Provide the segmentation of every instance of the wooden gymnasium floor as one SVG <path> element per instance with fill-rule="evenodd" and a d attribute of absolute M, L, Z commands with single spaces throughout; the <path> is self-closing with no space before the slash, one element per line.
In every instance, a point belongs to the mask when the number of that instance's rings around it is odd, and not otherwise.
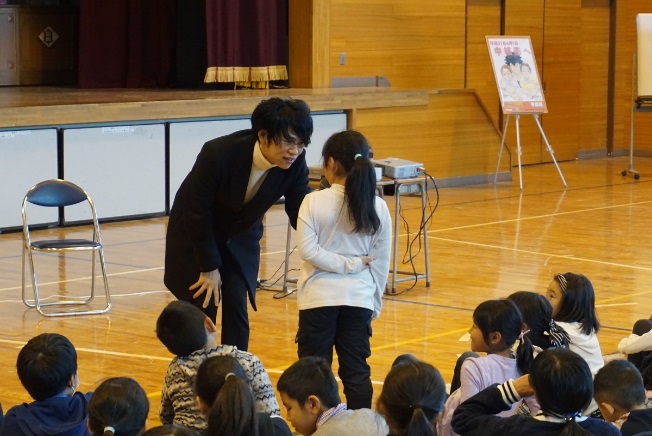
<path fill-rule="evenodd" d="M 554 273 L 570 271 L 587 274 L 595 286 L 599 317 L 603 327 L 599 334 L 603 354 L 614 353 L 621 337 L 627 335 L 634 321 L 652 313 L 652 231 L 652 159 L 638 158 L 635 165 L 642 175 L 639 181 L 619 175 L 629 162 L 624 157 L 561 163 L 569 188 L 564 190 L 553 165 L 524 167 L 524 192 L 520 194 L 516 169 L 513 182 L 439 190 L 442 197 L 429 230 L 432 287 L 427 290 L 422 280 L 409 292 L 385 297 L 381 317 L 373 323 L 372 354 L 370 362 L 376 395 L 380 392 L 382 381 L 396 355 L 408 352 L 434 364 L 449 382 L 457 354 L 468 349 L 468 342 L 459 340 L 471 325 L 472 310 L 485 299 L 502 298 L 517 290 L 544 291 Z M 16 377 L 15 362 L 19 349 L 30 337 L 43 332 L 57 332 L 68 336 L 77 347 L 82 391 L 93 390 L 102 379 L 112 376 L 132 376 L 142 384 L 151 399 L 150 425 L 156 425 L 160 390 L 167 365 L 171 357 L 154 336 L 155 320 L 162 309 L 172 298 L 162 285 L 166 218 L 103 224 L 102 229 L 114 306 L 108 315 L 46 319 L 20 303 L 21 237 L 19 233 L 0 234 L 0 379 L 0 398 L 5 410 L 17 403 L 30 400 Z M 296 296 L 275 299 L 272 291 L 258 291 L 258 312 L 251 312 L 251 351 L 260 357 L 275 384 L 281 371 L 296 359 L 295 333 L 297 324 Z M 73 255 L 65 264 L 53 257 L 42 260 L 39 277 L 44 290 L 73 293 L 87 275 L 86 260 Z M 281 208 L 277 206 L 267 214 L 260 278 L 269 279 L 281 265 L 285 246 L 286 222 Z M 418 198 L 404 198 L 404 214 L 414 230 L 419 222 Z M 81 229 L 43 230 L 44 233 L 73 235 Z M 401 253 L 405 250 L 406 234 L 401 230 Z M 299 264 L 296 254 L 291 257 L 291 267 L 297 268 Z M 418 255 L 416 268 L 421 269 L 424 257 Z M 400 283 L 399 292 L 412 284 Z"/>

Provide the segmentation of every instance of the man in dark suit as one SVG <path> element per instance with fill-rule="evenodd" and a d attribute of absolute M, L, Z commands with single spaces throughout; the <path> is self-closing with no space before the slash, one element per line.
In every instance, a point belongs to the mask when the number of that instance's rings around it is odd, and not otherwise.
<path fill-rule="evenodd" d="M 221 343 L 233 345 L 244 351 L 248 349 L 249 327 L 247 308 L 247 294 L 252 306 L 256 311 L 255 295 L 260 257 L 260 240 L 263 234 L 263 217 L 267 210 L 281 197 L 285 197 L 285 210 L 294 228 L 303 197 L 310 191 L 308 184 L 309 171 L 305 161 L 304 147 L 308 145 L 313 131 L 313 125 L 309 108 L 304 101 L 273 97 L 258 104 L 251 116 L 252 128 L 214 139 L 204 145 L 192 169 L 178 190 L 171 211 L 167 230 L 164 283 L 178 299 L 192 302 L 216 322 L 218 302 L 222 301 L 222 330 Z"/>

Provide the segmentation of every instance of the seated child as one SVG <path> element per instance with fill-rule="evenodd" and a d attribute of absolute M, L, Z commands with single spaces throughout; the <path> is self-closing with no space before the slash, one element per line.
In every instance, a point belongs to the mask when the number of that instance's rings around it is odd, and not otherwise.
<path fill-rule="evenodd" d="M 451 427 L 451 420 L 456 407 L 471 396 L 495 383 L 501 383 L 528 373 L 533 357 L 533 349 L 526 332 L 523 331 L 523 320 L 516 304 L 507 299 L 485 301 L 477 306 L 473 314 L 473 324 L 469 332 L 471 340 L 471 348 L 474 353 L 483 352 L 486 356 L 463 359 L 468 353 L 463 354 L 459 360 L 454 372 L 459 372 L 459 388 L 451 393 L 446 402 L 440 418 L 437 423 L 437 435 L 442 436 L 455 435 Z M 526 398 L 525 402 L 530 411 L 537 412 L 539 408 L 534 398 Z M 508 416 L 518 412 L 519 405 L 515 404 L 509 411 L 502 412 L 501 416 Z M 516 353 L 512 350 L 517 342 Z"/>
<path fill-rule="evenodd" d="M 485 436 L 520 435 L 526 436 L 539 435 L 576 434 L 591 434 L 603 436 L 620 435 L 619 430 L 612 424 L 599 419 L 582 416 L 582 412 L 592 400 L 593 390 L 592 374 L 586 361 L 575 352 L 561 348 L 550 348 L 539 353 L 532 364 L 529 375 L 522 376 L 515 380 L 510 380 L 500 385 L 496 384 L 483 390 L 458 406 L 452 420 L 452 427 L 457 433 L 470 436 L 479 435 Z M 497 413 L 508 410 L 523 397 L 531 394 L 535 395 L 541 410 L 534 416 L 516 414 L 507 418 L 496 416 Z"/>
<path fill-rule="evenodd" d="M 416 434 L 424 436 L 429 435 L 436 436 L 435 423 L 443 406 L 446 395 L 446 385 L 439 371 L 428 363 L 414 360 L 412 355 L 401 355 L 411 357 L 403 358 L 392 367 L 385 380 L 382 391 L 377 402 L 377 409 L 385 418 L 392 435 L 401 435 Z"/>
<path fill-rule="evenodd" d="M 518 291 L 508 296 L 507 299 L 515 303 L 519 309 L 521 313 L 524 325 L 523 330 L 528 332 L 527 336 L 535 348 L 535 353 L 551 347 L 557 347 L 568 348 L 570 341 L 569 336 L 564 329 L 556 324 L 552 317 L 553 310 L 552 306 L 545 296 L 538 293 L 527 291 Z"/>
<path fill-rule="evenodd" d="M 2 436 L 39 435 L 88 435 L 86 424 L 88 413 L 88 402 L 92 393 L 84 394 L 75 391 L 79 385 L 76 350 L 71 342 L 64 336 L 53 333 L 43 333 L 29 340 L 19 353 L 16 366 L 19 379 L 26 390 L 35 401 L 29 404 L 25 403 L 10 408 L 5 415 L 0 432 Z"/>
<path fill-rule="evenodd" d="M 346 404 L 341 403 L 337 382 L 327 361 L 319 357 L 303 357 L 285 370 L 279 379 L 277 387 L 291 423 L 297 432 L 303 435 L 330 436 L 350 435 L 365 436 L 386 436 L 389 430 L 383 418 L 375 412 L 369 409 L 347 410 Z"/>
<path fill-rule="evenodd" d="M 631 362 L 642 372 L 644 369 L 643 362 L 648 356 L 652 355 L 652 318 L 648 319 L 640 319 L 634 324 L 631 335 L 621 340 L 618 346 L 619 351 L 627 356 L 627 360 Z"/>
<path fill-rule="evenodd" d="M 605 420 L 614 422 L 629 414 L 621 427 L 622 434 L 628 436 L 652 430 L 652 409 L 646 407 L 646 394 L 641 375 L 633 364 L 624 360 L 612 360 L 599 370 L 594 379 L 594 397 Z"/>
<path fill-rule="evenodd" d="M 157 321 L 156 330 L 157 336 L 170 352 L 176 355 L 168 367 L 162 392 L 159 416 L 162 424 L 173 424 L 203 430 L 207 425 L 195 400 L 194 386 L 197 370 L 202 362 L 211 356 L 226 355 L 233 356 L 243 368 L 254 395 L 258 412 L 280 415 L 280 409 L 268 375 L 260 360 L 251 353 L 240 351 L 234 345 L 216 345 L 216 326 L 200 309 L 186 301 L 172 301 L 163 311 Z"/>
<path fill-rule="evenodd" d="M 219 436 L 223 435 L 238 436 L 291 436 L 291 431 L 281 416 L 271 416 L 266 413 L 257 413 L 253 394 L 247 382 L 244 371 L 236 359 L 230 356 L 214 356 L 205 360 L 200 366 L 197 372 L 196 383 L 197 402 L 201 411 L 207 419 L 208 427 L 204 434 L 206 436 Z"/>
<path fill-rule="evenodd" d="M 108 378 L 102 382 L 94 392 L 89 404 L 88 428 L 93 436 L 112 436 L 116 435 L 135 436 L 142 434 L 145 430 L 147 417 L 149 410 L 149 401 L 144 390 L 134 379 L 125 377 Z"/>

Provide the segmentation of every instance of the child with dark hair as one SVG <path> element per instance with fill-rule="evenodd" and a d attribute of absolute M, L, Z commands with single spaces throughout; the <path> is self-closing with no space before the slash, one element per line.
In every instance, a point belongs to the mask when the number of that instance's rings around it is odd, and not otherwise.
<path fill-rule="evenodd" d="M 569 348 L 584 358 L 587 362 L 594 376 L 604 364 L 601 349 L 597 337 L 600 326 L 595 309 L 595 295 L 593 286 L 586 276 L 569 272 L 562 274 L 556 274 L 548 287 L 546 295 L 553 308 L 553 317 L 556 323 L 566 331 L 570 338 Z"/>
<path fill-rule="evenodd" d="M 621 433 L 626 436 L 634 435 L 646 431 L 652 430 L 652 409 L 646 407 L 647 397 L 642 377 L 637 368 L 631 363 L 625 360 L 614 360 L 607 363 L 599 370 L 594 379 L 594 397 L 605 420 L 615 422 L 626 416 L 626 421 L 621 425 Z"/>
<path fill-rule="evenodd" d="M 10 408 L 5 415 L 0 432 L 1 436 L 40 436 L 45 434 L 52 435 L 66 435 L 70 436 L 87 435 L 86 421 L 88 416 L 88 403 L 92 393 L 83 394 L 75 391 L 79 384 L 77 369 L 77 355 L 73 344 L 64 336 L 54 333 L 43 333 L 29 340 L 19 353 L 16 365 L 18 376 L 23 386 L 35 401 L 29 404 L 25 403 Z"/>
<path fill-rule="evenodd" d="M 269 414 L 280 414 L 279 406 L 268 375 L 260 360 L 253 354 L 238 350 L 234 345 L 216 345 L 216 326 L 199 308 L 188 302 L 182 301 L 172 301 L 163 311 L 157 321 L 156 330 L 157 336 L 170 352 L 176 355 L 168 367 L 162 392 L 159 416 L 162 424 L 175 424 L 200 430 L 205 429 L 207 425 L 196 403 L 194 388 L 197 371 L 201 363 L 209 357 L 227 355 L 234 357 L 243 368 L 255 398 L 257 411 Z"/>
<path fill-rule="evenodd" d="M 144 390 L 134 379 L 125 377 L 108 378 L 101 383 L 95 391 L 89 403 L 88 428 L 93 436 L 138 436 L 145 431 L 147 417 L 149 410 L 149 401 Z"/>
<path fill-rule="evenodd" d="M 436 436 L 435 423 L 443 406 L 446 396 L 446 385 L 439 371 L 430 364 L 416 360 L 405 359 L 392 368 L 386 378 L 379 398 L 377 402 L 377 409 L 385 418 L 390 430 L 390 435 L 403 436 Z"/>
<path fill-rule="evenodd" d="M 364 136 L 356 131 L 345 131 L 333 134 L 323 146 L 322 153 L 324 174 L 331 187 L 308 194 L 301 205 L 297 228 L 298 250 L 303 262 L 298 281 L 299 326 L 296 339 L 299 357 L 320 356 L 332 363 L 334 346 L 339 360 L 339 375 L 343 383 L 347 404 L 350 409 L 371 407 L 373 392 L 367 359 L 370 355 L 371 321 L 379 316 L 382 304 L 382 298 L 388 278 L 391 243 L 391 219 L 386 202 L 377 196 L 375 168 L 369 158 L 370 148 Z"/>
<path fill-rule="evenodd" d="M 361 436 L 386 436 L 389 430 L 383 418 L 375 412 L 369 409 L 347 410 L 347 405 L 341 402 L 338 390 L 338 386 L 329 364 L 325 359 L 318 357 L 303 357 L 285 370 L 279 379 L 277 387 L 291 423 L 297 432 L 305 436 L 339 436 L 345 434 Z"/>
<path fill-rule="evenodd" d="M 631 361 L 642 373 L 645 368 L 642 363 L 652 354 L 652 316 L 648 319 L 639 319 L 633 326 L 631 335 L 621 340 L 618 346 L 619 351 L 627 356 L 627 360 Z"/>
<path fill-rule="evenodd" d="M 196 384 L 197 402 L 202 413 L 207 417 L 208 427 L 203 436 L 218 436 L 222 435 L 239 436 L 291 436 L 291 432 L 283 418 L 277 415 L 271 416 L 266 413 L 257 413 L 254 398 L 243 369 L 236 359 L 230 356 L 215 356 L 207 359 L 201 364 L 197 372 Z"/>
<path fill-rule="evenodd" d="M 551 348 L 541 352 L 534 360 L 529 374 L 502 384 L 494 384 L 473 396 L 458 406 L 454 414 L 452 422 L 453 429 L 459 434 L 471 436 L 501 436 L 505 435 L 516 436 L 549 435 L 572 436 L 596 435 L 605 436 L 616 436 L 621 434 L 614 425 L 603 420 L 582 416 L 582 412 L 591 401 L 593 392 L 592 374 L 585 360 L 577 354 L 567 349 L 559 348 Z M 523 397 L 534 394 L 541 408 L 540 412 L 532 416 L 518 414 L 507 418 L 496 416 L 499 412 L 507 411 Z"/>
<path fill-rule="evenodd" d="M 452 392 L 445 404 L 441 419 L 437 422 L 437 432 L 439 436 L 455 434 L 451 427 L 451 419 L 457 406 L 471 396 L 495 383 L 501 383 L 511 378 L 516 378 L 528 373 L 533 359 L 533 348 L 523 327 L 523 322 L 519 309 L 512 301 L 502 299 L 500 300 L 489 300 L 478 305 L 473 314 L 473 324 L 469 332 L 471 339 L 471 348 L 474 353 L 482 352 L 488 355 L 481 357 L 469 357 L 462 361 L 458 358 L 459 372 L 459 388 Z M 535 413 L 540 409 L 534 398 L 526 398 L 525 402 L 529 409 Z M 509 416 L 518 412 L 518 405 L 514 404 L 509 410 L 501 412 L 501 416 Z M 518 340 L 516 353 L 511 349 Z"/>
<path fill-rule="evenodd" d="M 552 316 L 552 306 L 545 296 L 538 293 L 526 291 L 521 291 L 513 293 L 506 298 L 515 303 L 520 310 L 523 320 L 524 325 L 523 330 L 528 332 L 527 336 L 534 346 L 541 350 L 556 347 L 568 348 L 570 342 L 570 338 L 563 328 L 557 325 Z"/>

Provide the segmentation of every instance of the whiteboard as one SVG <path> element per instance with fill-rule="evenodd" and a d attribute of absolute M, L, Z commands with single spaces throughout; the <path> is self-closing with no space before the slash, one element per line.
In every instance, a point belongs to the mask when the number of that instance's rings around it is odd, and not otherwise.
<path fill-rule="evenodd" d="M 637 66 L 638 88 L 637 96 L 652 96 L 652 13 L 637 14 Z"/>

